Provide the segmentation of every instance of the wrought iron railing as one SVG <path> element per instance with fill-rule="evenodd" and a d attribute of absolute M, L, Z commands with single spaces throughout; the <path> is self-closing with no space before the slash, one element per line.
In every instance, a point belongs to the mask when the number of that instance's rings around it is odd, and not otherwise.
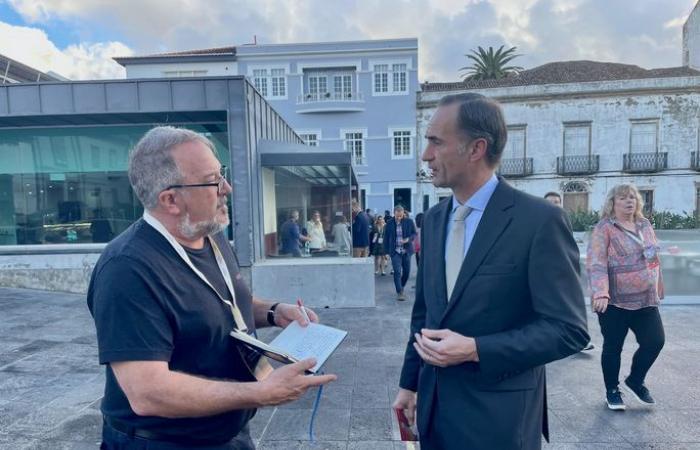
<path fill-rule="evenodd" d="M 700 171 L 700 152 L 691 152 L 691 169 L 693 169 L 697 171 Z"/>
<path fill-rule="evenodd" d="M 511 158 L 509 159 L 502 159 L 498 171 L 501 176 L 508 178 L 514 178 L 532 175 L 533 171 L 533 158 Z"/>
<path fill-rule="evenodd" d="M 623 171 L 631 173 L 647 173 L 658 172 L 667 169 L 667 152 L 657 152 L 655 153 L 629 153 L 623 155 Z"/>
<path fill-rule="evenodd" d="M 323 92 L 321 93 L 305 93 L 297 97 L 297 104 L 301 104 L 323 102 L 358 102 L 365 101 L 362 92 Z"/>
<path fill-rule="evenodd" d="M 591 174 L 599 171 L 599 155 L 569 155 L 567 156 L 557 157 L 557 174 L 562 175 Z"/>

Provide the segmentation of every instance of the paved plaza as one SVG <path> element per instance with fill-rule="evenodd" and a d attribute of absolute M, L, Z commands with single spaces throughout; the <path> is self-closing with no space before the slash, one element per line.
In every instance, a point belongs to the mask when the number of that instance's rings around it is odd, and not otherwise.
<path fill-rule="evenodd" d="M 99 404 L 103 389 L 104 371 L 97 363 L 94 327 L 82 295 L 0 288 L 0 449 L 94 449 L 98 447 L 101 424 Z M 377 308 L 320 310 L 321 321 L 349 331 L 347 339 L 327 363 L 326 371 L 336 373 L 339 379 L 324 390 L 316 423 L 316 442 L 308 441 L 308 426 L 315 391 L 294 404 L 260 410 L 250 426 L 259 449 L 355 449 L 378 450 L 403 448 L 391 416 L 390 403 L 395 394 L 413 301 L 395 302 L 390 276 L 377 278 Z M 549 365 L 547 377 L 552 441 L 545 449 L 700 449 L 700 306 L 673 306 L 662 307 L 667 337 L 666 346 L 646 381 L 658 404 L 653 410 L 637 406 L 627 397 L 629 408 L 625 413 L 608 411 L 603 404 L 603 383 L 599 364 L 601 339 L 596 318 L 589 314 L 589 326 L 597 349 L 589 354 L 580 354 Z M 624 352 L 623 373 L 628 367 L 634 343 L 631 335 Z M 266 340 L 272 337 L 272 332 L 266 330 L 261 337 Z"/>

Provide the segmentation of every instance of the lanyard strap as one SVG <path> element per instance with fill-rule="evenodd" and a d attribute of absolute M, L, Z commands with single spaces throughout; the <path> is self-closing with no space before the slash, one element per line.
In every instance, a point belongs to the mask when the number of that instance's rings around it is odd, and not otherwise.
<path fill-rule="evenodd" d="M 633 232 L 624 227 L 618 223 L 614 221 L 614 225 L 620 229 L 624 233 L 639 245 L 643 248 L 645 248 L 645 246 L 642 238 L 640 234 L 641 234 L 638 229 L 637 232 Z M 636 228 L 636 223 L 635 225 L 635 230 Z"/>
<path fill-rule="evenodd" d="M 247 332 L 248 330 L 242 315 L 236 303 L 236 296 L 229 270 L 221 252 L 217 244 L 211 236 L 207 236 L 213 249 L 217 264 L 232 297 L 232 301 L 225 299 L 221 295 L 213 286 L 201 271 L 194 266 L 184 248 L 160 222 L 146 210 L 144 210 L 143 219 L 166 239 L 181 258 L 199 278 L 213 290 L 219 299 L 231 309 L 236 327 L 239 331 Z"/>

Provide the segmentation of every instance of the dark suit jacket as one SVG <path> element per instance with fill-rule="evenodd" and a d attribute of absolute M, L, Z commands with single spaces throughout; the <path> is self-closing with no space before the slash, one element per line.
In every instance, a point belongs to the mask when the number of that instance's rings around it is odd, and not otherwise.
<path fill-rule="evenodd" d="M 419 263 L 415 303 L 412 314 L 411 331 L 400 382 L 402 388 L 418 392 L 417 422 L 424 449 L 532 449 L 541 447 L 541 433 L 548 437 L 544 364 L 580 351 L 588 341 L 584 301 L 579 279 L 579 253 L 564 211 L 540 199 L 518 191 L 499 178 L 499 183 L 485 210 L 463 264 L 451 298 L 448 303 L 445 282 L 445 240 L 451 199 L 444 200 L 425 214 L 421 231 L 422 256 Z M 447 329 L 476 339 L 479 361 L 441 368 L 423 363 L 413 346 L 413 334 L 424 328 Z"/>
<path fill-rule="evenodd" d="M 404 217 L 400 223 L 403 238 L 409 238 L 409 240 L 403 247 L 406 253 L 410 255 L 414 254 L 414 240 L 417 233 L 415 225 L 412 219 Z M 395 253 L 397 236 L 396 229 L 396 221 L 393 217 L 386 223 L 385 228 L 384 246 L 387 256 Z"/>
<path fill-rule="evenodd" d="M 354 248 L 361 248 L 368 247 L 370 243 L 369 239 L 370 227 L 370 220 L 368 216 L 364 211 L 360 211 L 355 218 L 352 225 L 352 239 Z"/>

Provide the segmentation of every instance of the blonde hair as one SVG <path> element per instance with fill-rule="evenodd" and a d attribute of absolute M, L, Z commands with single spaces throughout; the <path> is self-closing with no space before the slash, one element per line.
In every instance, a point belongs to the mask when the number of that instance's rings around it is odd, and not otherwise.
<path fill-rule="evenodd" d="M 637 188 L 631 184 L 621 184 L 613 187 L 607 194 L 603 207 L 601 217 L 604 218 L 610 218 L 614 217 L 614 201 L 616 196 L 625 196 L 632 192 L 635 196 L 637 201 L 634 213 L 634 220 L 639 219 L 643 217 L 642 211 L 644 204 L 644 202 Z"/>

